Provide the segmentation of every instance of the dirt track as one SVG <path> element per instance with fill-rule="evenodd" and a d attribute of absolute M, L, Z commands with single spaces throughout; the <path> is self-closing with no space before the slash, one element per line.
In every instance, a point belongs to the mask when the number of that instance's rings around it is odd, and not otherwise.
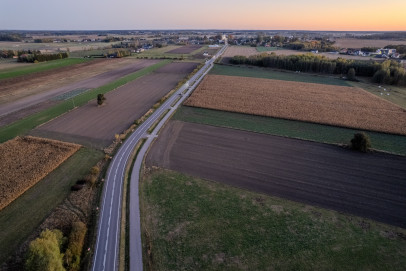
<path fill-rule="evenodd" d="M 397 156 L 381 154 L 363 154 L 335 146 L 229 129 L 175 121 L 171 121 L 160 134 L 146 159 L 147 166 L 158 166 L 182 172 L 203 178 L 217 181 L 250 190 L 349 213 L 406 228 L 406 158 Z"/>
<path fill-rule="evenodd" d="M 98 107 L 95 99 L 86 105 L 72 111 L 52 121 L 47 123 L 32 132 L 33 134 L 82 144 L 95 147 L 104 147 L 112 143 L 114 139 L 114 135 L 122 132 L 126 129 L 137 119 L 146 113 L 158 100 L 175 87 L 177 83 L 196 67 L 197 63 L 190 63 L 184 62 L 180 63 L 171 63 L 151 74 L 140 78 L 113 91 L 105 95 L 106 99 L 106 104 Z"/>
<path fill-rule="evenodd" d="M 179 48 L 174 49 L 167 52 L 165 53 L 180 54 L 188 54 L 196 50 L 201 48 L 203 46 L 199 45 L 186 45 Z"/>

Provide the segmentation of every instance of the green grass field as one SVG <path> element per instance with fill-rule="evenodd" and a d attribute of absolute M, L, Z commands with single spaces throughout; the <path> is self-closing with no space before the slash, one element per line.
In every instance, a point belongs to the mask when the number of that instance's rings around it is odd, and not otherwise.
<path fill-rule="evenodd" d="M 389 85 L 382 85 L 374 83 L 372 83 L 370 78 L 362 78 L 363 82 L 351 82 L 350 84 L 356 87 L 362 88 L 363 89 L 379 97 L 396 104 L 406 109 L 406 87 L 397 86 Z M 381 86 L 381 88 L 378 87 Z M 386 89 L 386 91 L 383 90 Z"/>
<path fill-rule="evenodd" d="M 65 59 L 57 60 L 52 61 L 32 64 L 32 65 L 8 69 L 0 70 L 0 80 L 3 79 L 11 78 L 29 74 L 37 72 L 47 71 L 48 70 L 55 69 L 85 62 L 90 61 L 92 60 L 87 59 L 80 59 L 69 58 Z"/>
<path fill-rule="evenodd" d="M 104 94 L 117 88 L 140 77 L 148 74 L 171 62 L 168 60 L 164 60 L 154 65 L 150 66 L 131 74 L 98 88 L 86 92 L 71 99 L 65 101 L 51 108 L 45 110 L 13 123 L 7 126 L 0 128 L 0 143 L 13 138 L 18 135 L 24 134 L 41 124 L 46 122 L 68 111 L 73 109 L 73 105 L 78 106 L 84 105 L 91 100 L 96 99 L 98 93 L 102 93 Z"/>
<path fill-rule="evenodd" d="M 3 263 L 6 259 L 16 248 L 20 244 L 25 241 L 28 237 L 50 213 L 51 211 L 65 199 L 70 192 L 70 186 L 74 184 L 77 180 L 85 176 L 94 165 L 104 156 L 103 152 L 91 149 L 81 148 L 80 150 L 42 180 L 5 208 L 0 211 L 0 263 Z"/>
<path fill-rule="evenodd" d="M 288 71 L 279 71 L 267 68 L 264 68 L 248 66 L 243 67 L 237 66 L 220 65 L 216 64 L 210 72 L 212 74 L 235 76 L 249 77 L 271 79 L 280 80 L 322 84 L 344 86 L 351 86 L 347 81 L 339 79 L 334 77 L 314 75 L 310 74 L 296 73 Z"/>
<path fill-rule="evenodd" d="M 173 119 L 189 122 L 244 130 L 286 137 L 303 139 L 318 142 L 333 144 L 349 144 L 354 134 L 362 130 L 358 130 L 345 128 L 318 124 L 291 120 L 287 120 L 274 118 L 222 111 L 207 109 L 183 106 L 174 114 Z M 372 143 L 372 148 L 378 150 L 406 156 L 406 136 L 395 135 L 366 131 L 370 138 Z"/>
<path fill-rule="evenodd" d="M 256 47 L 256 49 L 258 52 L 262 52 L 275 51 L 279 49 L 278 47 L 268 47 L 258 46 L 260 47 Z"/>
<path fill-rule="evenodd" d="M 377 223 L 373 221 L 299 203 L 255 193 L 214 182 L 199 179 L 169 171 L 157 170 L 144 177 L 140 185 L 141 216 L 144 266 L 146 270 L 406 270 L 406 249 L 405 230 Z"/>

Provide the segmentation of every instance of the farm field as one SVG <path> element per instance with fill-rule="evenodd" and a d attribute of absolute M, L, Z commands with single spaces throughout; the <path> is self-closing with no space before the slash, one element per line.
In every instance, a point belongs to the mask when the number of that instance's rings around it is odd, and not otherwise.
<path fill-rule="evenodd" d="M 98 107 L 95 100 L 37 128 L 31 134 L 54 138 L 70 142 L 76 142 L 88 146 L 99 148 L 104 147 L 112 143 L 114 139 L 115 134 L 119 134 L 129 127 L 134 121 L 143 115 L 157 102 L 171 90 L 189 73 L 193 71 L 197 65 L 196 63 L 179 62 L 169 64 L 158 69 L 154 72 L 119 88 L 115 91 L 111 92 L 106 95 L 106 104 Z"/>
<path fill-rule="evenodd" d="M 154 48 L 134 55 L 135 58 L 141 58 L 160 59 L 174 59 L 188 61 L 196 61 L 200 62 L 201 60 L 206 58 L 203 55 L 203 51 L 207 51 L 214 50 L 207 47 L 209 46 L 205 46 L 197 45 L 200 47 L 190 51 L 188 48 L 189 53 L 173 53 L 173 51 L 183 51 L 185 46 L 174 45 L 170 45 L 165 47 L 159 48 Z M 217 51 L 219 49 L 213 49 Z"/>
<path fill-rule="evenodd" d="M 256 50 L 261 53 L 262 52 L 266 52 L 279 50 L 282 48 L 276 47 L 267 47 L 260 46 L 256 47 Z"/>
<path fill-rule="evenodd" d="M 223 58 L 237 56 L 235 55 L 245 56 L 250 57 L 248 56 L 259 54 L 256 49 L 255 47 L 241 46 L 229 46 L 226 50 L 222 56 Z"/>
<path fill-rule="evenodd" d="M 183 106 L 177 110 L 172 119 L 188 122 L 249 131 L 273 135 L 307 140 L 324 143 L 346 145 L 350 144 L 350 140 L 354 134 L 361 131 L 352 129 L 299 121 L 274 118 L 237 113 L 193 107 Z M 371 138 L 371 146 L 373 149 L 396 154 L 406 156 L 406 136 L 397 135 L 367 131 L 363 131 Z"/>
<path fill-rule="evenodd" d="M 267 52 L 269 54 L 273 53 L 277 55 L 297 55 L 310 54 L 324 56 L 331 59 L 335 59 L 340 58 L 358 60 L 369 60 L 371 59 L 375 61 L 383 61 L 383 59 L 382 59 L 371 57 L 356 56 L 352 55 L 336 54 L 326 52 L 315 54 L 314 54 L 310 52 L 294 50 L 286 49 L 281 49 L 279 50 Z"/>
<path fill-rule="evenodd" d="M 259 54 L 256 49 L 255 47 L 241 46 L 229 46 L 222 55 L 221 60 L 222 63 L 229 63 L 229 60 L 233 57 L 238 55 L 243 56 L 249 57 L 250 56 Z"/>
<path fill-rule="evenodd" d="M 68 99 L 54 106 L 34 114 L 12 123 L 12 124 L 0 128 L 0 143 L 13 138 L 18 135 L 25 134 L 39 125 L 51 120 L 75 108 L 83 105 L 96 98 L 98 94 L 105 94 L 138 78 L 150 74 L 155 70 L 169 63 L 170 62 L 166 60 L 140 70 L 98 88 L 87 91 L 80 95 Z"/>
<path fill-rule="evenodd" d="M 62 51 L 66 51 L 69 49 L 70 52 L 92 50 L 102 48 L 112 47 L 110 46 L 118 42 L 112 42 L 108 43 L 104 42 L 94 42 L 84 43 L 80 42 L 58 43 L 36 43 L 14 42 L 6 42 L 2 41 L 0 44 L 0 49 L 11 50 L 39 50 L 43 53 L 48 53 Z"/>
<path fill-rule="evenodd" d="M 140 184 L 141 218 L 144 266 L 145 270 L 346 270 L 404 270 L 406 266 L 405 253 L 406 249 L 405 230 L 378 223 L 373 221 L 266 195 L 251 192 L 219 183 L 192 177 L 181 173 L 157 169 L 144 176 Z"/>
<path fill-rule="evenodd" d="M 103 158 L 103 152 L 83 147 L 74 154 L 58 167 L 6 207 L 0 211 L 0 244 L 0 266 L 32 233 L 52 211 L 56 207 L 63 202 L 70 192 L 70 186 L 83 177 L 88 173 L 90 168 Z"/>
<path fill-rule="evenodd" d="M 297 73 L 289 71 L 280 70 L 276 70 L 268 68 L 264 68 L 251 66 L 240 66 L 220 65 L 216 64 L 210 72 L 211 74 L 248 77 L 270 79 L 289 81 L 311 83 L 315 83 L 332 85 L 345 86 L 351 86 L 350 82 L 335 77 L 329 76 L 324 76 L 305 73 Z"/>
<path fill-rule="evenodd" d="M 0 194 L 2 195 L 0 199 L 0 210 L 4 208 L 22 194 L 33 186 L 51 172 L 72 155 L 79 150 L 80 145 L 39 138 L 28 137 L 22 138 L 18 137 L 0 145 L 0 175 Z"/>
<path fill-rule="evenodd" d="M 151 167 L 156 166 L 231 185 L 258 192 L 365 217 L 397 226 L 406 228 L 406 182 L 404 181 L 406 157 L 378 153 L 372 154 L 365 154 L 330 145 L 230 129 L 170 120 L 152 147 L 146 159 L 146 166 Z"/>
<path fill-rule="evenodd" d="M 219 48 L 208 48 L 204 47 L 203 50 L 200 50 L 196 53 L 192 55 L 192 58 L 195 59 L 205 59 L 209 57 L 211 57 L 216 54 L 219 50 Z M 205 56 L 204 57 L 203 52 L 207 52 L 209 56 Z"/>
<path fill-rule="evenodd" d="M 33 73 L 43 72 L 49 70 L 51 70 L 82 63 L 92 61 L 89 59 L 80 59 L 69 58 L 65 59 L 57 60 L 47 62 L 37 63 L 20 63 L 15 60 L 5 61 L 0 62 L 0 80 L 26 75 Z M 1 82 L 5 81 L 0 81 Z"/>
<path fill-rule="evenodd" d="M 2 80 L 0 88 L 0 104 L 13 102 L 25 97 L 51 91 L 55 92 L 56 95 L 78 88 L 95 88 L 124 76 L 145 67 L 156 63 L 156 62 L 145 60 L 139 60 L 126 58 L 124 59 L 103 59 L 90 61 L 72 66 L 45 71 L 40 73 L 36 73 Z M 4 113 L 4 108 L 0 113 Z"/>
<path fill-rule="evenodd" d="M 377 47 L 382 48 L 388 45 L 406 45 L 406 41 L 385 40 L 379 40 L 361 39 L 343 38 L 341 39 L 336 39 L 334 44 L 333 46 L 341 48 L 352 48 L 373 47 Z"/>
<path fill-rule="evenodd" d="M 186 45 L 169 51 L 166 51 L 166 53 L 177 54 L 189 54 L 203 47 L 200 45 Z"/>
<path fill-rule="evenodd" d="M 303 121 L 367 130 L 397 134 L 406 135 L 406 111 L 396 105 L 379 98 L 359 88 L 339 86 L 333 86 L 317 84 L 257 78 L 214 75 L 207 75 L 198 87 L 184 104 L 190 106 L 235 112 Z"/>
<path fill-rule="evenodd" d="M 406 87 L 397 86 L 391 85 L 380 85 L 368 81 L 372 81 L 368 78 L 363 78 L 358 82 L 349 82 L 352 86 L 361 88 L 381 98 L 396 104 L 406 109 Z"/>

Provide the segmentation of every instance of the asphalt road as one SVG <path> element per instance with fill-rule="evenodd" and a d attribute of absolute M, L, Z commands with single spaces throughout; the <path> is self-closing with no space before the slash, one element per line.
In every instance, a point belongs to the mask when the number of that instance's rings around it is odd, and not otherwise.
<path fill-rule="evenodd" d="M 212 58 L 184 85 L 166 101 L 142 124 L 130 135 L 120 148 L 112 160 L 107 173 L 104 186 L 98 227 L 98 231 L 92 271 L 114 271 L 118 269 L 120 225 L 121 217 L 122 190 L 126 165 L 133 150 L 139 141 L 143 138 L 149 137 L 137 157 L 131 178 L 130 191 L 130 242 L 130 271 L 143 269 L 140 225 L 139 206 L 138 189 L 139 173 L 143 157 L 153 138 L 173 112 L 194 89 L 213 66 L 215 59 L 225 51 L 225 46 Z M 161 116 L 167 109 L 171 110 L 160 122 L 153 131 L 152 135 L 148 135 L 147 131 Z M 179 101 L 172 107 L 171 106 L 179 97 L 181 97 Z M 185 94 L 181 94 L 188 89 Z"/>

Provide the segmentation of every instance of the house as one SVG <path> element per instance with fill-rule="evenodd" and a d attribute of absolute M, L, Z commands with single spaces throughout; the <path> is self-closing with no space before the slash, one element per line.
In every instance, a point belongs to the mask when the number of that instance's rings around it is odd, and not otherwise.
<path fill-rule="evenodd" d="M 389 56 L 396 53 L 396 49 L 381 49 L 383 48 L 379 49 L 375 52 L 378 54 L 382 54 L 383 56 L 383 54 Z"/>

